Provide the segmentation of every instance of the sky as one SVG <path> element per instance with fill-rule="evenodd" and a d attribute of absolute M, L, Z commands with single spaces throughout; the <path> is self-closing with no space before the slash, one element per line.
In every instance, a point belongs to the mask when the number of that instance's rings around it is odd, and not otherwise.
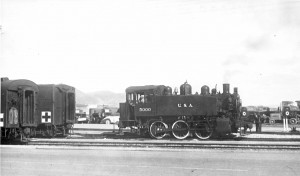
<path fill-rule="evenodd" d="M 128 86 L 156 85 L 164 85 L 173 87 L 178 87 L 186 81 L 191 84 L 193 93 L 200 92 L 201 86 L 206 85 L 213 89 L 216 85 L 222 93 L 222 83 L 229 83 L 232 93 L 234 86 L 238 88 L 244 106 L 252 105 L 279 106 L 280 101 L 287 100 L 295 101 L 300 99 L 300 1 L 293 0 L 145 0 L 1 0 L 1 37 L 0 76 L 12 79 L 29 79 L 38 84 L 57 84 L 62 83 L 70 85 L 84 92 L 107 90 L 122 94 Z"/>

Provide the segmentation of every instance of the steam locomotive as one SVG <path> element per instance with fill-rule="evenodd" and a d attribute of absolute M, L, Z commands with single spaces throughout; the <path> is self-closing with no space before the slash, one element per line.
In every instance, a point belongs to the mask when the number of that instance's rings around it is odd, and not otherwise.
<path fill-rule="evenodd" d="M 39 85 L 29 80 L 24 79 L 10 80 L 7 78 L 1 78 L 1 116 L 0 120 L 1 134 L 1 139 L 7 139 L 11 140 L 16 139 L 21 139 L 35 136 L 39 134 L 52 137 L 58 134 L 64 135 L 69 132 L 75 120 L 75 88 L 70 86 L 61 84 L 59 85 Z"/>
<path fill-rule="evenodd" d="M 195 136 L 201 139 L 208 139 L 214 134 L 219 136 L 229 134 L 233 132 L 237 132 L 239 125 L 241 122 L 241 100 L 238 92 L 238 88 L 234 88 L 234 92 L 230 93 L 230 84 L 223 84 L 223 93 L 217 92 L 216 88 L 212 88 L 211 93 L 209 87 L 205 85 L 201 87 L 201 93 L 192 94 L 192 86 L 186 82 L 180 86 L 180 92 L 178 95 L 178 90 L 175 88 L 173 93 L 171 87 L 162 85 L 133 86 L 126 89 L 126 103 L 120 103 L 120 120 L 118 125 L 120 129 L 129 127 L 139 135 L 148 134 L 153 138 L 157 139 L 161 139 L 170 134 L 179 139 L 184 139 L 190 136 Z"/>

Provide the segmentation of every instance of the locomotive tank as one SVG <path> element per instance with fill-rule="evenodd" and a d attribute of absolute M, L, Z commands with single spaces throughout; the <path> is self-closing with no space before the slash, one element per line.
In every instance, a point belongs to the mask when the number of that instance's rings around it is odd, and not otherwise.
<path fill-rule="evenodd" d="M 172 96 L 168 97 L 164 96 L 157 96 L 156 99 L 157 103 L 156 104 L 156 116 L 190 116 L 194 115 L 198 116 L 205 115 L 214 116 L 212 115 L 217 115 L 216 106 L 217 100 L 215 97 L 201 96 Z"/>

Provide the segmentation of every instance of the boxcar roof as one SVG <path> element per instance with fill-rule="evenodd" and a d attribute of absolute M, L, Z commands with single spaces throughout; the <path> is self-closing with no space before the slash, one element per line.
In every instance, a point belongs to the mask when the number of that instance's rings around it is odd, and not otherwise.
<path fill-rule="evenodd" d="M 71 86 L 64 84 L 57 84 L 56 87 L 64 91 L 70 91 L 75 92 L 75 88 Z"/>
<path fill-rule="evenodd" d="M 126 89 L 126 93 L 130 93 L 140 91 L 147 91 L 160 89 L 166 87 L 163 85 L 147 85 L 145 86 L 133 86 L 129 87 Z"/>
<path fill-rule="evenodd" d="M 70 91 L 74 92 L 75 90 L 75 88 L 71 86 L 64 84 L 38 84 L 38 86 L 43 87 L 53 87 L 53 88 L 55 87 L 59 89 L 64 92 L 69 91 Z"/>
<path fill-rule="evenodd" d="M 1 82 L 1 89 L 4 90 L 18 90 L 19 87 L 31 87 L 36 91 L 38 91 L 38 87 L 37 84 L 32 81 L 24 79 L 19 79 L 15 80 L 9 80 Z"/>

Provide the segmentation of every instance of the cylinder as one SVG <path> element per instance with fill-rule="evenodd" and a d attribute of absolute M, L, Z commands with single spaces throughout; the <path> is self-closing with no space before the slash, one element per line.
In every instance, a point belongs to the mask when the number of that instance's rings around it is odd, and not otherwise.
<path fill-rule="evenodd" d="M 205 85 L 201 87 L 201 95 L 209 95 L 210 90 L 208 86 Z"/>
<path fill-rule="evenodd" d="M 192 94 L 192 89 L 191 85 L 187 83 L 187 80 L 185 83 L 180 86 L 180 95 L 188 95 Z"/>
<path fill-rule="evenodd" d="M 229 89 L 230 91 L 230 84 L 223 84 L 223 94 L 229 94 L 230 93 Z"/>

